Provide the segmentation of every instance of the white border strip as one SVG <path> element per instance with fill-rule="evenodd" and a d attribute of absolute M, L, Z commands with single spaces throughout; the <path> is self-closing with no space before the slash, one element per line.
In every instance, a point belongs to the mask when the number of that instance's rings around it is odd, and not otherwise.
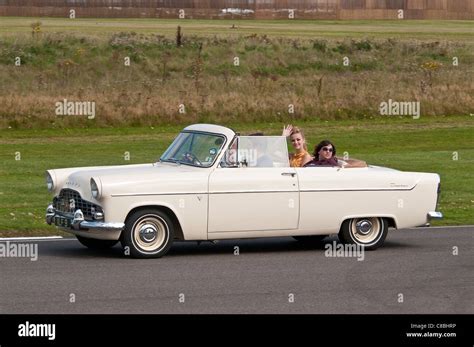
<path fill-rule="evenodd" d="M 63 237 L 61 236 L 48 236 L 42 237 L 38 236 L 40 237 L 20 237 L 4 238 L 0 238 L 0 241 L 24 241 L 33 240 L 37 241 L 46 240 L 63 239 Z"/>

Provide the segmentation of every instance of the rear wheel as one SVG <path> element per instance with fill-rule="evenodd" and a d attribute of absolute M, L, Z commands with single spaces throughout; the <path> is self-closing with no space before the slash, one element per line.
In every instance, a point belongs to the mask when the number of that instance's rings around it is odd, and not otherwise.
<path fill-rule="evenodd" d="M 116 244 L 117 244 L 118 240 L 103 240 L 88 238 L 76 235 L 77 238 L 80 243 L 85 246 L 91 249 L 107 249 L 112 247 Z"/>
<path fill-rule="evenodd" d="M 344 221 L 339 232 L 339 237 L 342 242 L 350 244 L 357 244 L 363 246 L 368 250 L 372 250 L 381 246 L 385 240 L 388 232 L 388 222 L 386 219 L 378 217 L 365 217 L 363 218 L 355 218 Z"/>
<path fill-rule="evenodd" d="M 174 227 L 172 222 L 166 213 L 158 210 L 149 209 L 145 209 L 134 212 L 127 220 L 122 234 L 121 241 L 124 248 L 128 248 L 132 257 L 139 258 L 158 258 L 167 253 L 171 246 L 174 238 Z"/>

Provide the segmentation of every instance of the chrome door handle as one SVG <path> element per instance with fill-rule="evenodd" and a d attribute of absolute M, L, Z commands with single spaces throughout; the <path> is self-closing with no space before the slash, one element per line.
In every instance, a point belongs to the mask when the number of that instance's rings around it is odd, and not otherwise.
<path fill-rule="evenodd" d="M 283 176 L 288 176 L 295 177 L 296 173 L 291 173 L 285 172 L 280 174 Z"/>

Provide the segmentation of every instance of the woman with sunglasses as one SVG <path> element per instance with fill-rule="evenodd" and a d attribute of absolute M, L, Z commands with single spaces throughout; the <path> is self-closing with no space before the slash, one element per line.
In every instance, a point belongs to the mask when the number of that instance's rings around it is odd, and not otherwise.
<path fill-rule="evenodd" d="M 306 164 L 305 166 L 340 166 L 340 165 L 336 156 L 336 149 L 334 145 L 328 140 L 324 140 L 319 143 L 316 147 L 314 153 L 314 159 Z"/>
<path fill-rule="evenodd" d="M 292 125 L 287 125 L 283 130 L 282 136 L 289 137 L 291 141 L 292 145 L 296 152 L 289 155 L 290 163 L 290 167 L 303 167 L 307 163 L 312 160 L 312 156 L 308 153 L 307 148 L 305 137 L 302 130 L 297 127 L 293 127 Z"/>

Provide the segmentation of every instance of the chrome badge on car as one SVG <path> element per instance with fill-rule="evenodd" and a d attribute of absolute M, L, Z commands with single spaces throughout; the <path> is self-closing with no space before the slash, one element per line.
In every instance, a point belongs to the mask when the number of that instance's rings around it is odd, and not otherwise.
<path fill-rule="evenodd" d="M 67 181 L 65 184 L 66 186 L 78 188 L 80 187 L 80 184 L 76 182 L 71 181 Z"/>

